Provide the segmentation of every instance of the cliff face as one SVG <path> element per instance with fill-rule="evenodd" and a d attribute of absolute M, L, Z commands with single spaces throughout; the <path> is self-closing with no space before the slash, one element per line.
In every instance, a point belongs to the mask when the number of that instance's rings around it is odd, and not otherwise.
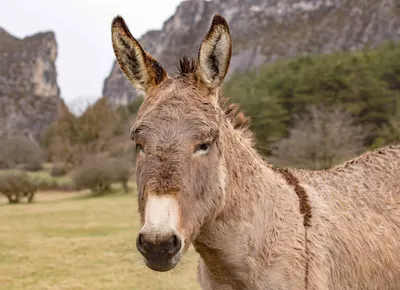
<path fill-rule="evenodd" d="M 15 38 L 0 27 L 0 137 L 19 134 L 23 134 L 35 139 L 38 139 L 51 123 L 57 118 L 62 101 L 60 97 L 60 92 L 57 82 L 57 75 L 55 63 L 57 55 L 57 45 L 54 33 L 52 32 L 39 33 L 22 39 Z"/>
<path fill-rule="evenodd" d="M 218 12 L 226 18 L 230 26 L 233 39 L 233 57 L 228 75 L 237 70 L 243 70 L 256 67 L 283 57 L 314 53 L 328 53 L 337 51 L 360 49 L 368 45 L 372 47 L 389 40 L 399 41 L 400 37 L 400 5 L 397 0 L 251 0 L 247 1 L 235 0 L 219 0 L 213 1 L 193 0 L 182 2 L 172 17 L 165 22 L 161 31 L 149 31 L 139 40 L 143 47 L 158 59 L 163 66 L 170 74 L 175 72 L 175 66 L 183 55 L 196 57 L 201 42 L 209 26 L 214 13 Z M 114 63 L 112 70 L 104 85 L 103 93 L 113 104 L 124 104 L 135 98 L 137 94 L 124 76 L 118 65 Z"/>

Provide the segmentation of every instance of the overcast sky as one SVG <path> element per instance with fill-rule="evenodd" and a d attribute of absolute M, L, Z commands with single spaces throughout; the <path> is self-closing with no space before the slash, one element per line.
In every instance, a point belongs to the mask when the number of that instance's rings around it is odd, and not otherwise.
<path fill-rule="evenodd" d="M 111 24 L 113 17 L 119 14 L 123 16 L 129 27 L 134 37 L 139 37 L 150 29 L 160 29 L 164 21 L 168 19 L 175 11 L 177 6 L 182 0 L 72 0 L 65 1 L 56 0 L 0 0 L 1 4 L 0 15 L 0 26 L 16 37 L 24 37 L 42 31 L 51 30 L 55 32 L 58 45 L 58 56 L 57 61 L 58 81 L 61 91 L 61 95 L 67 103 L 80 98 L 95 98 L 101 95 L 104 80 L 110 72 L 115 57 L 111 45 Z"/>

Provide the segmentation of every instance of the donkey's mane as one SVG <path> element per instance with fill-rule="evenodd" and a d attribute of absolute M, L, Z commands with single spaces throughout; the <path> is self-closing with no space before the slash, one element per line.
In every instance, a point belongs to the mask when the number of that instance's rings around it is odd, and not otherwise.
<path fill-rule="evenodd" d="M 367 151 L 360 155 L 341 164 L 335 166 L 327 170 L 330 171 L 341 171 L 351 167 L 355 165 L 363 165 L 367 166 L 374 163 L 377 157 L 380 156 L 385 155 L 389 158 L 396 158 L 396 150 L 398 150 L 399 146 L 400 145 L 388 145 L 386 147 L 374 150 Z"/>
<path fill-rule="evenodd" d="M 242 111 L 240 111 L 239 105 L 235 103 L 229 103 L 229 98 L 220 95 L 219 100 L 219 104 L 225 115 L 230 121 L 235 129 L 246 131 L 250 138 L 251 134 L 251 131 L 249 130 L 250 122 L 250 118 L 246 116 L 245 115 Z"/>

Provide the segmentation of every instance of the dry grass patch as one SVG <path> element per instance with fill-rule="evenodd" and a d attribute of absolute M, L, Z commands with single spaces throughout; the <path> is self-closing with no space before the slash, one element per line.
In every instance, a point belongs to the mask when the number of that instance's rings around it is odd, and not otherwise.
<path fill-rule="evenodd" d="M 135 246 L 135 238 L 139 228 L 139 220 L 136 209 L 136 201 L 133 195 L 118 195 L 93 198 L 83 198 L 55 192 L 55 197 L 49 199 L 50 193 L 38 193 L 36 203 L 32 204 L 7 205 L 4 199 L 0 200 L 0 236 L 0 289 L 133 289 L 150 289 L 154 290 L 169 289 L 200 289 L 196 281 L 197 254 L 191 248 L 177 269 L 166 273 L 156 273 L 145 267 Z"/>

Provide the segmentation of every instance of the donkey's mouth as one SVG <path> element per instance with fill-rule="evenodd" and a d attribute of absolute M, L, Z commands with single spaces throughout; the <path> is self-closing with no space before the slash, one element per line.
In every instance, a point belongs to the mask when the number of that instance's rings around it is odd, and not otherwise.
<path fill-rule="evenodd" d="M 175 255 L 172 259 L 162 253 L 152 253 L 154 254 L 143 256 L 143 258 L 146 265 L 146 266 L 152 270 L 160 272 L 164 272 L 172 270 L 180 261 L 181 259 L 181 254 L 179 253 Z"/>
<path fill-rule="evenodd" d="M 165 238 L 161 241 L 154 241 L 149 234 L 145 234 L 144 231 L 140 233 L 139 232 L 136 243 L 138 251 L 142 254 L 145 264 L 151 269 L 157 271 L 163 272 L 168 271 L 174 268 L 179 262 L 181 258 L 183 249 L 183 245 L 182 240 L 179 235 L 173 234 Z"/>
<path fill-rule="evenodd" d="M 171 270 L 178 264 L 181 259 L 183 247 L 182 240 L 178 235 L 174 234 L 160 242 L 154 242 L 147 237 L 145 233 L 139 233 L 137 238 L 136 243 L 137 248 L 142 255 L 145 263 L 149 268 L 155 271 L 163 272 Z"/>

